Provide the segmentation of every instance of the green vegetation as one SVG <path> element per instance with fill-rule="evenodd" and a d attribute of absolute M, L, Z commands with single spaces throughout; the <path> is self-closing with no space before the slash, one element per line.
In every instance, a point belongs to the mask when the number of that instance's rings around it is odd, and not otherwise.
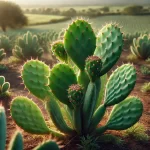
<path fill-rule="evenodd" d="M 143 124 L 139 123 L 136 123 L 136 124 L 123 132 L 123 136 L 126 137 L 131 138 L 133 141 L 133 137 L 136 141 L 147 142 L 148 142 L 149 138 L 149 137 L 146 133 L 146 129 Z"/>
<path fill-rule="evenodd" d="M 146 93 L 150 92 L 150 82 L 148 83 L 143 83 L 145 84 L 141 87 L 141 91 L 144 93 Z"/>
<path fill-rule="evenodd" d="M 6 1 L 0 1 L 0 27 L 1 27 L 3 31 L 7 31 L 6 30 L 7 27 L 14 28 L 21 27 L 25 25 L 27 25 L 28 21 L 26 17 L 24 16 L 23 12 L 19 6 L 14 3 L 13 3 Z"/>
<path fill-rule="evenodd" d="M 140 68 L 140 70 L 143 75 L 150 75 L 150 67 L 146 66 L 147 65 L 142 65 Z"/>
<path fill-rule="evenodd" d="M 14 50 L 13 48 L 13 56 L 21 60 L 25 60 L 29 59 L 34 58 L 34 59 L 39 58 L 41 57 L 43 53 L 43 49 L 41 48 L 40 47 L 38 41 L 38 39 L 36 35 L 32 35 L 32 33 L 28 32 L 27 33 L 23 35 L 24 36 L 18 38 L 17 45 L 16 45 Z"/>
<path fill-rule="evenodd" d="M 47 15 L 33 14 L 26 14 L 26 18 L 27 17 L 29 21 L 29 25 L 32 25 L 45 24 L 53 23 L 54 20 L 57 20 L 58 22 L 64 20 L 68 19 L 66 18 L 68 17 L 62 16 L 51 15 Z"/>
<path fill-rule="evenodd" d="M 133 40 L 133 46 L 130 47 L 132 53 L 139 58 L 142 59 L 146 60 L 146 59 L 150 58 L 150 35 L 145 34 L 143 35 L 142 35 L 136 39 L 135 37 Z"/>
<path fill-rule="evenodd" d="M 21 96 L 15 97 L 11 103 L 11 115 L 17 125 L 27 132 L 34 134 L 51 134 L 59 138 L 64 138 L 64 136 L 92 136 L 97 137 L 97 135 L 101 135 L 108 130 L 124 130 L 134 125 L 141 117 L 143 110 L 143 105 L 139 98 L 135 97 L 127 97 L 133 89 L 136 81 L 136 72 L 134 67 L 130 64 L 123 65 L 115 70 L 109 78 L 105 88 L 105 94 L 103 103 L 97 107 L 96 107 L 101 88 L 101 77 L 109 71 L 115 64 L 118 60 L 121 54 L 123 45 L 123 37 L 119 27 L 115 24 L 107 24 L 100 30 L 97 37 L 96 36 L 90 24 L 86 21 L 82 19 L 78 19 L 72 22 L 66 30 L 64 36 L 64 47 L 73 64 L 78 67 L 78 71 L 74 72 L 74 71 L 70 64 L 61 63 L 55 64 L 51 70 L 45 63 L 38 60 L 31 60 L 26 62 L 23 66 L 21 74 L 23 81 L 27 89 L 34 95 L 41 100 L 46 107 L 47 112 L 55 125 L 59 132 L 51 128 L 44 119 L 44 117 L 39 107 L 29 98 Z M 99 123 L 102 119 L 108 107 L 115 105 L 111 112 L 108 120 L 104 126 L 97 127 Z M 68 117 L 66 122 L 61 111 L 59 103 L 66 108 L 66 113 Z M 69 121 L 72 124 L 68 124 Z"/>

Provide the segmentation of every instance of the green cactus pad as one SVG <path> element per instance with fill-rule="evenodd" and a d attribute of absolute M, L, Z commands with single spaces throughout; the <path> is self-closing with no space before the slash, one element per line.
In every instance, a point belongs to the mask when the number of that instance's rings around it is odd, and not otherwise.
<path fill-rule="evenodd" d="M 76 76 L 72 68 L 71 69 L 68 65 L 64 64 L 58 64 L 56 65 L 55 65 L 51 71 L 49 79 L 50 79 L 50 83 L 49 85 L 52 91 L 52 92 L 56 97 L 59 100 L 63 103 L 68 105 L 69 106 L 72 104 L 69 102 L 68 95 L 68 89 L 70 85 L 78 83 L 77 82 Z"/>
<path fill-rule="evenodd" d="M 49 80 L 50 70 L 48 66 L 44 63 L 40 61 L 36 60 L 31 60 L 27 62 L 26 62 L 23 67 L 22 73 L 22 77 L 25 85 L 30 92 L 34 95 L 42 100 L 46 100 L 45 99 L 49 98 L 49 97 L 51 93 L 50 94 L 50 89 L 48 85 L 49 85 Z"/>
<path fill-rule="evenodd" d="M 6 138 L 6 116 L 5 112 L 4 107 L 0 106 L 0 150 L 5 150 Z"/>
<path fill-rule="evenodd" d="M 86 60 L 86 66 L 85 64 L 86 71 L 87 71 L 90 78 L 93 83 L 97 78 L 99 78 L 100 77 L 102 65 L 101 59 L 97 56 L 89 56 Z"/>
<path fill-rule="evenodd" d="M 60 131 L 66 134 L 74 134 L 74 130 L 69 127 L 66 123 L 62 114 L 60 107 L 56 101 L 55 99 L 51 98 L 48 102 L 47 100 L 46 107 L 46 108 L 48 112 L 49 113 L 52 120 L 55 125 L 59 131 Z"/>
<path fill-rule="evenodd" d="M 74 62 L 79 68 L 80 70 L 84 70 L 85 64 L 85 59 L 89 56 L 93 55 L 94 51 L 96 47 L 96 38 L 93 30 L 90 24 L 86 21 L 82 19 L 77 19 L 77 20 L 72 22 L 69 26 L 64 35 L 64 46 L 68 54 Z"/>
<path fill-rule="evenodd" d="M 139 98 L 134 97 L 130 97 L 125 100 L 121 102 L 115 106 L 114 107 L 111 113 L 108 121 L 106 125 L 107 129 L 116 130 L 124 130 L 130 127 L 136 123 L 140 118 L 142 114 L 143 110 L 143 105 Z"/>
<path fill-rule="evenodd" d="M 45 142 L 44 144 L 42 144 L 34 149 L 35 150 L 60 150 L 59 147 L 55 141 L 49 141 Z"/>
<path fill-rule="evenodd" d="M 9 82 L 5 82 L 2 86 L 1 92 L 2 91 L 4 93 L 9 90 L 10 86 L 10 83 Z"/>
<path fill-rule="evenodd" d="M 23 150 L 23 138 L 21 133 L 17 131 L 14 135 L 10 143 L 8 150 Z"/>
<path fill-rule="evenodd" d="M 94 53 L 94 55 L 99 56 L 102 60 L 102 66 L 101 75 L 102 75 L 108 72 L 113 66 L 116 63 L 120 56 L 122 51 L 123 43 L 123 37 L 121 31 L 120 33 L 120 29 L 117 25 L 113 24 L 108 24 L 102 28 L 98 34 L 97 39 L 96 45 L 97 45 L 96 49 Z"/>
<path fill-rule="evenodd" d="M 5 79 L 4 76 L 0 76 L 0 86 L 1 86 L 5 83 Z"/>
<path fill-rule="evenodd" d="M 52 51 L 55 56 L 60 60 L 66 62 L 67 62 L 68 57 L 64 47 L 63 41 L 57 41 L 53 43 L 52 46 Z"/>
<path fill-rule="evenodd" d="M 68 90 L 68 96 L 69 100 L 72 104 L 74 107 L 82 106 L 80 105 L 83 103 L 84 93 L 83 89 L 80 85 L 76 84 L 74 84 L 70 86 Z"/>
<path fill-rule="evenodd" d="M 12 100 L 10 108 L 12 118 L 13 118 L 17 125 L 23 129 L 27 132 L 34 134 L 49 134 L 50 132 L 50 131 L 45 122 L 41 111 L 37 105 L 31 100 L 25 97 L 23 97 L 19 96 Z"/>
<path fill-rule="evenodd" d="M 106 85 L 106 89 L 105 93 L 104 104 L 106 106 L 110 106 L 118 103 L 125 99 L 130 93 L 133 89 L 135 85 L 136 81 L 136 71 L 132 64 L 126 64 L 124 65 L 123 65 L 114 71 L 110 77 Z"/>

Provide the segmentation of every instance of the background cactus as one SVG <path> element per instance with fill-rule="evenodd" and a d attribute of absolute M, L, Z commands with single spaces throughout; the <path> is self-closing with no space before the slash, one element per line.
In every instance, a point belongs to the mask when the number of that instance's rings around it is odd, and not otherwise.
<path fill-rule="evenodd" d="M 62 132 L 62 133 L 57 132 L 48 127 L 43 118 L 40 110 L 36 104 L 31 100 L 25 97 L 15 97 L 11 104 L 11 114 L 15 122 L 23 129 L 28 132 L 36 134 L 53 134 L 61 138 L 65 134 L 70 136 L 79 135 L 95 135 L 104 133 L 107 129 L 116 130 L 124 130 L 135 124 L 140 118 L 142 114 L 143 108 L 142 102 L 137 97 L 128 97 L 128 96 L 135 86 L 136 78 L 136 72 L 134 67 L 130 64 L 123 65 L 115 70 L 109 78 L 104 92 L 105 94 L 103 103 L 97 107 L 99 94 L 101 90 L 101 77 L 105 74 L 112 68 L 119 58 L 121 53 L 123 44 L 122 35 L 118 26 L 114 24 L 109 24 L 104 27 L 103 28 L 98 35 L 97 40 L 97 46 L 95 51 L 96 39 L 93 30 L 87 21 L 80 19 L 73 22 L 66 31 L 64 35 L 64 45 L 68 55 L 79 68 L 80 73 L 74 72 L 73 68 L 66 64 L 63 63 L 55 64 L 51 70 L 46 64 L 37 60 L 31 60 L 25 63 L 23 67 L 22 74 L 23 82 L 30 92 L 43 101 L 46 106 L 46 109 L 55 125 L 58 130 Z M 97 127 L 104 115 L 107 108 L 114 105 L 115 105 L 106 124 L 101 127 Z M 60 108 L 63 106 L 65 108 L 68 119 L 68 121 L 65 120 Z M 79 77 L 80 76 L 82 71 L 82 76 L 87 77 L 86 84 L 81 84 Z"/>
<path fill-rule="evenodd" d="M 11 41 L 8 36 L 4 35 L 1 35 L 0 38 L 0 49 L 4 49 L 6 53 L 7 52 L 10 52 L 12 50 L 12 46 Z"/>
<path fill-rule="evenodd" d="M 5 77 L 4 76 L 0 76 L 0 96 L 2 96 L 2 95 L 7 93 L 10 87 L 10 83 L 9 82 L 5 82 Z"/>
<path fill-rule="evenodd" d="M 0 49 L 0 61 L 6 56 L 6 52 L 5 54 L 4 49 Z"/>
<path fill-rule="evenodd" d="M 22 36 L 24 37 L 19 37 L 17 43 L 17 44 L 13 50 L 12 52 L 15 57 L 22 60 L 25 60 L 33 58 L 39 58 L 41 57 L 43 53 L 43 49 L 41 48 L 40 47 L 38 41 L 38 39 L 36 35 L 32 35 L 32 33 L 31 32 L 27 32 L 27 33 Z"/>
<path fill-rule="evenodd" d="M 143 35 L 142 35 L 136 39 L 135 37 L 133 40 L 133 44 L 130 48 L 132 53 L 137 57 L 141 59 L 145 59 L 143 60 L 150 58 L 150 35 L 146 34 L 145 34 Z"/>

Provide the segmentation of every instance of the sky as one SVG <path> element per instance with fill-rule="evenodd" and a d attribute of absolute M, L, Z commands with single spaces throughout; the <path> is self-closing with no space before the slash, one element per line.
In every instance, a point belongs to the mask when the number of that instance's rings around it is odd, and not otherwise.
<path fill-rule="evenodd" d="M 141 2 L 146 4 L 150 4 L 150 0 L 9 0 L 7 1 L 12 1 L 18 4 L 24 4 L 28 5 L 27 4 L 35 5 L 42 4 L 40 5 L 53 4 L 109 4 L 110 2 L 114 4 L 118 3 L 121 4 L 141 4 Z"/>

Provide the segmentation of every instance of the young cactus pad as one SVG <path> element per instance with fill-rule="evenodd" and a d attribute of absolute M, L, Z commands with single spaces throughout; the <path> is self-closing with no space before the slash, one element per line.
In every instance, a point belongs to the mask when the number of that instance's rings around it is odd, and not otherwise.
<path fill-rule="evenodd" d="M 84 70 L 85 65 L 85 61 L 87 57 L 93 55 L 94 51 L 96 47 L 96 37 L 92 28 L 90 24 L 86 21 L 82 19 L 78 19 L 78 20 L 72 22 L 69 26 L 64 35 L 64 46 L 68 54 L 74 62 L 79 68 L 80 70 Z"/>
<path fill-rule="evenodd" d="M 97 46 L 95 51 L 94 54 L 95 55 L 100 57 L 102 61 L 103 66 L 102 64 L 101 75 L 102 75 L 108 72 L 112 67 L 118 60 L 121 54 L 123 45 L 123 37 L 121 31 L 120 33 L 120 28 L 115 24 L 108 24 L 102 28 L 98 34 L 97 38 L 96 45 Z"/>
<path fill-rule="evenodd" d="M 51 48 L 53 53 L 60 61 L 67 62 L 68 57 L 64 47 L 63 41 L 57 41 L 52 44 L 52 48 Z"/>

